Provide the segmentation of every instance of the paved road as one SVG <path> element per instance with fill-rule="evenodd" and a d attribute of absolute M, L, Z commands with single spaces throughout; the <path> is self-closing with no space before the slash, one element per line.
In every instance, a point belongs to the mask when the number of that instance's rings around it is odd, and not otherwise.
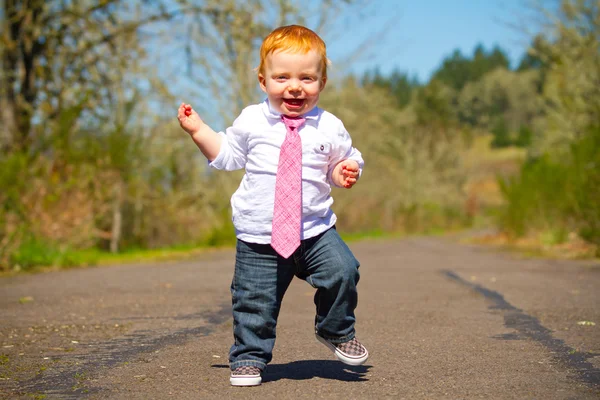
<path fill-rule="evenodd" d="M 0 397 L 30 399 L 34 398 L 145 399 L 277 399 L 298 398 L 335 399 L 600 399 L 600 266 L 589 263 L 519 259 L 512 255 L 437 238 L 414 238 L 402 240 L 368 241 L 350 244 L 361 264 L 357 334 L 371 352 L 371 359 L 362 367 L 348 367 L 338 362 L 313 336 L 313 288 L 296 279 L 284 300 L 274 357 L 259 388 L 232 388 L 228 381 L 227 352 L 232 340 L 229 289 L 234 255 L 231 251 L 214 252 L 189 261 L 146 265 L 133 265 L 72 270 L 0 279 Z"/>

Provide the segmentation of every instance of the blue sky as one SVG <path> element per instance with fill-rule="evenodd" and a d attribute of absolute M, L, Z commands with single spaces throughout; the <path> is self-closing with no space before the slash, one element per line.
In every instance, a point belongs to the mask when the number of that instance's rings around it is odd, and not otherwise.
<path fill-rule="evenodd" d="M 488 51 L 496 44 L 506 51 L 514 66 L 524 54 L 531 37 L 531 32 L 539 31 L 530 17 L 531 11 L 526 0 L 422 0 L 416 1 L 396 0 L 382 0 L 373 2 L 368 11 L 369 15 L 362 18 L 356 16 L 351 24 L 353 28 L 330 40 L 326 37 L 329 55 L 334 64 L 334 70 L 359 72 L 378 66 L 384 74 L 395 68 L 417 76 L 422 81 L 428 80 L 431 74 L 441 63 L 444 58 L 458 48 L 465 55 L 471 56 L 475 47 L 480 42 Z M 357 43 L 375 34 L 376 38 L 369 51 L 364 52 L 362 57 L 346 63 L 343 55 L 355 48 Z M 384 26 L 388 27 L 383 34 L 376 34 Z M 547 4 L 553 0 L 546 0 Z"/>

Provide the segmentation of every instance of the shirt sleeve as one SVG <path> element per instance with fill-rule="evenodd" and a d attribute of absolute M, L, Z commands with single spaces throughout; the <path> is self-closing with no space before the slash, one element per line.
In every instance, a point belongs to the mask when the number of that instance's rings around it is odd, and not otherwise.
<path fill-rule="evenodd" d="M 361 175 L 364 166 L 364 162 L 361 152 L 352 146 L 352 139 L 342 123 L 340 121 L 340 128 L 334 140 L 332 151 L 332 154 L 327 175 L 327 180 L 330 185 L 337 187 L 340 187 L 334 183 L 332 179 L 332 174 L 335 167 L 339 162 L 348 159 L 356 161 L 359 166 L 359 179 Z"/>
<path fill-rule="evenodd" d="M 248 133 L 246 127 L 247 125 L 243 123 L 243 114 L 236 119 L 231 127 L 227 128 L 225 132 L 217 132 L 222 138 L 220 150 L 216 158 L 212 162 L 208 162 L 210 167 L 220 170 L 231 171 L 244 168 L 247 161 L 247 146 Z"/>

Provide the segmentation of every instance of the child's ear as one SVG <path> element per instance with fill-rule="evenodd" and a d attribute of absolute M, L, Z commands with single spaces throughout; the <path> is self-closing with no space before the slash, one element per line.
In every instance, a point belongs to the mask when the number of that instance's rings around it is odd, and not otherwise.
<path fill-rule="evenodd" d="M 260 73 L 258 75 L 258 80 L 261 88 L 266 94 L 266 80 L 264 76 Z"/>
<path fill-rule="evenodd" d="M 322 77 L 321 80 L 320 87 L 320 91 L 321 91 L 325 88 L 327 80 L 327 78 L 326 77 Z"/>

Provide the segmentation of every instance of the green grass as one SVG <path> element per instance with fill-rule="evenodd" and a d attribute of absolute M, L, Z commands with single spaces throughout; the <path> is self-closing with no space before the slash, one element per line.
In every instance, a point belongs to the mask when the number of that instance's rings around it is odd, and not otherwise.
<path fill-rule="evenodd" d="M 0 274 L 4 275 L 25 272 L 38 272 L 47 270 L 104 265 L 171 260 L 186 258 L 212 250 L 224 247 L 233 247 L 235 243 L 235 235 L 232 228 L 216 229 L 199 244 L 178 245 L 157 249 L 144 249 L 134 248 L 126 249 L 117 253 L 112 253 L 98 249 L 73 249 L 54 243 L 33 237 L 27 238 L 14 253 L 10 255 L 10 268 L 0 268 Z"/>
<path fill-rule="evenodd" d="M 132 249 L 114 254 L 96 249 L 84 250 L 69 250 L 69 259 L 78 263 L 72 262 L 67 265 L 58 264 L 31 266 L 26 269 L 15 269 L 3 272 L 5 275 L 26 272 L 40 272 L 58 269 L 94 266 L 103 266 L 152 262 L 184 260 L 202 254 L 220 249 L 235 248 L 234 240 L 231 244 L 222 244 L 218 246 L 205 245 L 183 245 L 157 249 Z M 385 232 L 381 230 L 372 230 L 374 231 L 348 233 L 340 232 L 342 238 L 348 242 L 354 242 L 364 240 L 386 239 L 404 237 L 406 233 L 390 232 Z M 432 230 L 423 234 L 436 235 L 448 232 L 443 230 Z M 23 303 L 33 301 L 33 299 L 23 299 Z"/>
<path fill-rule="evenodd" d="M 69 248 L 62 248 L 57 244 L 31 237 L 24 241 L 16 251 L 10 255 L 10 263 L 14 271 L 30 271 L 35 270 L 41 267 L 53 266 L 66 267 L 93 265 L 97 264 L 97 257 L 98 253 L 93 251 L 87 251 L 73 250 Z"/>
<path fill-rule="evenodd" d="M 205 253 L 224 248 L 235 249 L 235 234 L 232 228 L 228 227 L 216 230 L 199 244 L 179 245 L 156 249 L 129 248 L 114 254 L 104 250 L 96 249 L 78 250 L 66 248 L 60 248 L 58 245 L 33 238 L 23 242 L 20 248 L 12 256 L 12 268 L 0 272 L 3 275 L 27 272 L 41 272 L 61 269 L 111 265 L 128 264 L 183 260 Z M 423 235 L 441 235 L 458 231 L 468 228 L 459 224 L 456 216 L 441 215 L 443 210 L 429 210 L 423 218 L 430 223 L 419 224 L 414 232 L 390 232 L 379 229 L 375 229 L 362 232 L 349 232 L 341 230 L 340 234 L 345 241 L 352 242 L 367 240 L 387 239 L 404 237 L 412 234 Z M 33 299 L 23 298 L 22 303 L 33 301 Z"/>
<path fill-rule="evenodd" d="M 95 250 L 97 261 L 96 265 L 106 265 L 126 263 L 135 263 L 152 261 L 171 260 L 186 258 L 209 251 L 221 247 L 199 246 L 187 245 L 185 246 L 179 246 L 157 249 L 139 249 L 129 250 L 119 253 L 114 254 Z"/>
<path fill-rule="evenodd" d="M 340 236 L 341 236 L 343 240 L 351 242 L 356 241 L 374 239 L 382 239 L 394 237 L 398 237 L 398 234 L 391 233 L 389 232 L 385 232 L 381 230 L 371 230 L 373 231 L 362 232 L 358 232 L 348 233 L 340 232 Z"/>

